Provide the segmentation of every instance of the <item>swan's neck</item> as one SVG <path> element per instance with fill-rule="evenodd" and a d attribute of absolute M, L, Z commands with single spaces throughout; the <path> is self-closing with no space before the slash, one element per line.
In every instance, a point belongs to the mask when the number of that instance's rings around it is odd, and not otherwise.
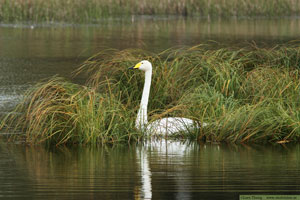
<path fill-rule="evenodd" d="M 145 71 L 145 79 L 143 91 L 140 107 L 137 116 L 136 123 L 136 127 L 139 129 L 144 129 L 147 123 L 148 123 L 147 118 L 147 109 L 149 97 L 150 92 L 151 80 L 152 73 L 152 69 Z"/>

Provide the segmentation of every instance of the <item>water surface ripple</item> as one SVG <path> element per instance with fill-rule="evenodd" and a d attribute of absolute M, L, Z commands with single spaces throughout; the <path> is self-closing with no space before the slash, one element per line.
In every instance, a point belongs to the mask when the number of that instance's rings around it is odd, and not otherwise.
<path fill-rule="evenodd" d="M 122 145 L 93 148 L 84 147 L 62 148 L 47 149 L 39 146 L 33 147 L 18 145 L 0 144 L 0 197 L 7 199 L 15 199 L 19 198 L 38 199 L 42 197 L 46 199 L 201 199 L 237 199 L 239 194 L 298 194 L 300 190 L 300 150 L 300 145 L 280 146 L 239 146 L 212 144 L 203 144 L 175 142 L 163 141 L 134 145 Z"/>

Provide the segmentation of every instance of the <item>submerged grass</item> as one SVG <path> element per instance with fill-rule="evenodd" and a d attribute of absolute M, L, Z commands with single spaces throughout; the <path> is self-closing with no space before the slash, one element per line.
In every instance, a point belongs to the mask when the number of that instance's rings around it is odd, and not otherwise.
<path fill-rule="evenodd" d="M 142 59 L 147 59 L 153 64 L 154 70 L 149 105 L 149 115 L 150 121 L 169 116 L 178 116 L 191 118 L 202 122 L 206 122 L 210 125 L 188 133 L 180 133 L 176 138 L 187 138 L 208 141 L 223 141 L 239 143 L 252 142 L 277 142 L 282 143 L 294 141 L 299 141 L 300 135 L 300 59 L 300 47 L 291 47 L 278 46 L 269 49 L 253 47 L 238 49 L 223 48 L 219 49 L 213 49 L 206 45 L 199 45 L 190 48 L 170 49 L 158 54 L 132 49 L 120 51 L 110 49 L 101 52 L 85 61 L 75 74 L 86 73 L 90 78 L 85 86 L 80 86 L 57 77 L 38 84 L 26 94 L 23 102 L 10 114 L 3 121 L 3 128 L 21 130 L 26 133 L 26 141 L 30 143 L 48 142 L 56 144 L 73 143 L 88 144 L 107 143 L 123 141 L 136 141 L 146 137 L 140 132 L 134 129 L 134 123 L 142 92 L 144 78 L 143 72 L 133 72 L 127 69 Z"/>
<path fill-rule="evenodd" d="M 0 0 L 0 22 L 22 22 L 26 21 L 37 22 L 51 22 L 55 21 L 74 22 L 94 22 L 103 18 L 138 15 L 172 15 L 193 16 L 216 17 L 247 16 L 294 16 L 300 14 L 300 4 L 298 0 L 228 0 L 224 1 L 216 0 L 157 0 L 148 1 L 130 0 L 65 0 L 15 0 Z"/>

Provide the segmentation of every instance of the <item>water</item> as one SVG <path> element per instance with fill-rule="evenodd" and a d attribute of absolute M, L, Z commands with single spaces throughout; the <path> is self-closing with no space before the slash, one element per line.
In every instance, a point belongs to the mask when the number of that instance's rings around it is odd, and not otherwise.
<path fill-rule="evenodd" d="M 153 199 L 238 199 L 239 194 L 298 194 L 300 190 L 300 145 L 286 146 L 234 146 L 222 144 L 203 144 L 162 141 L 145 144 L 131 145 L 120 145 L 95 148 L 81 147 L 47 149 L 39 146 L 33 147 L 2 144 L 0 150 L 0 198 L 11 199 L 23 198 L 34 199 Z"/>
<path fill-rule="evenodd" d="M 71 72 L 75 69 L 87 58 L 101 50 L 107 48 L 125 49 L 126 48 L 140 48 L 149 50 L 154 52 L 158 52 L 175 46 L 186 45 L 195 45 L 213 40 L 215 44 L 219 43 L 230 46 L 244 46 L 250 43 L 256 43 L 263 46 L 271 46 L 288 42 L 288 41 L 300 39 L 300 18 L 289 18 L 269 20 L 267 19 L 258 19 L 254 20 L 240 19 L 208 21 L 207 19 L 159 18 L 144 17 L 142 18 L 132 18 L 132 20 L 108 20 L 96 25 L 69 25 L 56 24 L 50 25 L 0 25 L 0 112 L 5 113 L 13 109 L 26 88 L 38 81 L 53 76 L 57 74 L 67 78 L 71 78 Z M 83 83 L 84 81 L 80 77 L 72 81 Z"/>
<path fill-rule="evenodd" d="M 239 194 L 296 194 L 300 192 L 299 145 L 279 146 L 232 146 L 224 144 L 184 144 L 177 142 L 172 143 L 164 141 L 145 144 L 93 148 L 81 147 L 47 149 L 39 146 L 33 147 L 12 144 L 0 143 L 0 198 L 5 199 L 144 199 L 237 199 Z M 141 48 L 156 52 L 178 45 L 195 45 L 213 40 L 215 45 L 236 46 L 243 46 L 255 43 L 261 46 L 270 46 L 300 39 L 300 18 L 268 19 L 257 19 L 253 20 L 239 19 L 209 21 L 205 19 L 159 18 L 144 17 L 128 20 L 108 20 L 96 25 L 0 25 L 0 115 L 10 112 L 21 99 L 25 90 L 37 81 L 56 75 L 71 79 L 71 72 L 87 58 L 102 49 L 109 48 L 123 49 L 128 48 Z M 84 83 L 84 77 L 78 77 L 71 80 L 78 83 Z"/>

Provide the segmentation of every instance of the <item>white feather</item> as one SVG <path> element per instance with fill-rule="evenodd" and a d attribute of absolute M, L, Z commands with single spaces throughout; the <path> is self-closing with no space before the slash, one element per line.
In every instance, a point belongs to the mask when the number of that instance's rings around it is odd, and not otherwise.
<path fill-rule="evenodd" d="M 134 69 L 138 69 L 145 72 L 145 79 L 143 91 L 140 108 L 137 115 L 136 124 L 136 128 L 147 132 L 147 134 L 165 135 L 178 133 L 179 132 L 189 132 L 196 128 L 200 128 L 198 123 L 192 119 L 177 117 L 170 117 L 157 120 L 151 123 L 148 123 L 147 116 L 147 109 L 149 98 L 151 82 L 152 72 L 152 64 L 148 61 L 144 60 L 135 65 Z M 203 127 L 207 125 L 205 122 L 200 125 Z"/>
<path fill-rule="evenodd" d="M 155 121 L 147 125 L 147 132 L 150 133 L 161 135 L 165 135 L 174 134 L 180 132 L 187 132 L 194 130 L 195 128 L 199 128 L 199 126 L 196 122 L 192 120 L 187 118 L 173 117 L 169 117 L 167 118 L 163 118 Z"/>

